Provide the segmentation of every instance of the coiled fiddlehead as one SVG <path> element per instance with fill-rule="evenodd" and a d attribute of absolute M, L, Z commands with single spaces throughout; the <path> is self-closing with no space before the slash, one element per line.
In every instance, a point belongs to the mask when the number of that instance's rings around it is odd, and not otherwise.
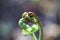
<path fill-rule="evenodd" d="M 21 28 L 22 28 L 24 33 L 27 35 L 31 35 L 33 39 L 34 40 L 38 40 L 35 35 L 34 33 L 37 31 L 38 31 L 39 28 L 39 40 L 42 40 L 43 38 L 43 29 L 41 23 L 38 18 L 35 14 L 36 13 L 30 12 L 25 12 L 22 14 L 22 18 L 19 20 L 18 24 L 19 22 L 19 26 L 21 26 Z M 27 24 L 24 22 L 29 22 L 34 24 L 30 27 L 28 24 Z"/>

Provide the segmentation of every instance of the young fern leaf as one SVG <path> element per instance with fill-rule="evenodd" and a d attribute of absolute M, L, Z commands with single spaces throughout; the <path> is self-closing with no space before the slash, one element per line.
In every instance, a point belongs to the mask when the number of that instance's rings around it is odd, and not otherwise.
<path fill-rule="evenodd" d="M 19 21 L 18 23 L 19 25 L 22 29 L 24 35 L 31 35 L 33 39 L 34 40 L 38 40 L 35 35 L 34 33 L 37 31 L 38 31 L 39 28 L 39 40 L 42 40 L 43 38 L 43 29 L 41 24 L 38 18 L 35 14 L 36 13 L 30 12 L 24 12 L 22 15 L 22 17 Z M 32 23 L 31 27 L 27 24 L 24 22 L 28 22 Z"/>

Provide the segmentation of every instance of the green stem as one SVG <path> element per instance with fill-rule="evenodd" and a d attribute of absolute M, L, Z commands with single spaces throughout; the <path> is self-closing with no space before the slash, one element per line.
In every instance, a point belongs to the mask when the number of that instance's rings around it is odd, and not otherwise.
<path fill-rule="evenodd" d="M 33 32 L 31 35 L 33 40 L 37 40 L 37 38 Z"/>
<path fill-rule="evenodd" d="M 43 31 L 41 27 L 39 30 L 39 40 L 42 40 L 43 38 Z"/>
<path fill-rule="evenodd" d="M 39 26 L 39 40 L 43 40 L 43 28 L 41 24 L 40 22 L 38 26 Z"/>

